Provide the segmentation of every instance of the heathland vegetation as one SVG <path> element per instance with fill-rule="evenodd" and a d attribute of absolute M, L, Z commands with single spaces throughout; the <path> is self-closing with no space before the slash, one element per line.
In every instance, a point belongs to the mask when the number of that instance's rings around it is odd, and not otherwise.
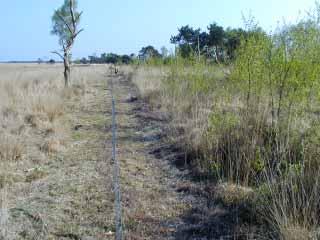
<path fill-rule="evenodd" d="M 79 24 L 81 13 L 77 9 L 77 1 L 65 0 L 64 5 L 53 14 L 53 34 L 58 36 L 62 51 L 56 52 L 64 62 L 64 85 L 62 76 L 58 75 L 63 70 L 61 65 L 0 65 L 0 239 L 89 239 L 94 235 L 104 239 L 114 234 L 113 213 L 112 171 L 110 166 L 106 164 L 105 142 L 110 140 L 110 88 L 106 80 L 114 80 L 116 90 L 121 98 L 119 102 L 119 141 L 122 145 L 119 151 L 127 159 L 122 159 L 121 168 L 126 170 L 121 177 L 125 207 L 125 231 L 132 234 L 132 240 L 145 235 L 162 234 L 170 221 L 174 222 L 177 214 L 188 208 L 181 203 L 169 184 L 168 171 L 150 161 L 142 125 L 152 131 L 154 126 L 137 120 L 136 112 L 150 111 L 162 116 L 159 134 L 151 141 L 160 141 L 160 135 L 183 156 L 178 163 L 190 176 L 194 185 L 201 185 L 197 194 L 212 199 L 213 204 L 224 205 L 224 210 L 234 213 L 239 229 L 231 229 L 232 236 L 226 239 L 276 239 L 291 240 L 320 238 L 320 25 L 320 4 L 295 23 L 279 25 L 273 32 L 268 33 L 256 24 L 253 18 L 245 19 L 243 28 L 224 28 L 215 23 L 210 24 L 205 31 L 193 28 L 188 25 L 180 27 L 170 40 L 176 47 L 173 53 L 163 47 L 159 52 L 154 46 L 144 46 L 138 54 L 120 55 L 112 53 L 89 56 L 75 61 L 80 66 L 71 66 L 71 52 L 74 42 L 81 31 Z M 83 64 L 101 64 L 125 65 L 117 75 L 104 65 L 87 67 Z M 124 96 L 134 90 L 132 82 L 137 86 L 140 96 Z M 171 224 L 169 234 L 176 230 Z M 224 219 L 223 223 L 228 226 L 228 219 Z"/>
<path fill-rule="evenodd" d="M 284 24 L 268 35 L 253 20 L 245 21 L 245 30 L 224 30 L 215 24 L 208 26 L 209 33 L 202 33 L 187 26 L 180 28 L 178 35 L 171 38 L 172 42 L 177 44 L 176 56 L 167 61 L 159 61 L 151 57 L 143 67 L 138 68 L 135 79 L 143 97 L 155 108 L 169 113 L 168 138 L 185 151 L 186 161 L 194 176 L 200 179 L 217 183 L 216 192 L 222 187 L 224 193 L 220 197 L 236 208 L 250 208 L 251 216 L 257 224 L 263 226 L 263 236 L 272 239 L 318 239 L 320 235 L 319 223 L 320 199 L 320 167 L 319 160 L 320 154 L 319 95 L 320 17 L 320 9 L 318 3 L 315 10 L 294 24 Z M 237 37 L 227 38 L 232 34 Z"/>

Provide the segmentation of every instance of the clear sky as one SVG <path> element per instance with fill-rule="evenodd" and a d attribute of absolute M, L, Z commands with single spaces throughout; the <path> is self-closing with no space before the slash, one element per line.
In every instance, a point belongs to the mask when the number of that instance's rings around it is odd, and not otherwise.
<path fill-rule="evenodd" d="M 103 52 L 113 52 L 121 54 L 137 53 L 144 45 L 153 45 L 158 48 L 165 45 L 168 49 L 172 48 L 169 41 L 170 36 L 176 33 L 178 27 L 188 24 L 194 27 L 199 27 L 204 30 L 209 23 L 216 22 L 223 26 L 242 27 L 242 13 L 247 16 L 250 12 L 264 29 L 269 30 L 280 21 L 294 21 L 299 15 L 304 15 L 307 10 L 314 6 L 314 0 L 79 0 L 79 9 L 84 11 L 81 24 L 85 30 L 79 37 L 73 51 L 73 57 L 87 56 L 94 53 L 99 54 Z M 64 0 L 12 0 L 8 1 L 2 0 L 0 19 L 1 26 L 0 49 L 0 61 L 19 60 L 34 60 L 40 57 L 55 58 L 50 52 L 59 49 L 57 37 L 50 35 L 51 25 L 51 17 L 55 9 L 61 6 Z"/>

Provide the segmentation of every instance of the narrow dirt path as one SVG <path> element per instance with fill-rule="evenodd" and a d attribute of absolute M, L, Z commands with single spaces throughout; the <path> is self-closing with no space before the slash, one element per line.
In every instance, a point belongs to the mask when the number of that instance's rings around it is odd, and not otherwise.
<path fill-rule="evenodd" d="M 177 240 L 194 239 L 231 239 L 237 221 L 234 212 L 228 211 L 222 206 L 213 202 L 210 194 L 210 184 L 193 180 L 189 171 L 185 165 L 185 157 L 180 150 L 166 141 L 165 131 L 167 120 L 162 114 L 150 111 L 148 105 L 140 99 L 138 90 L 131 80 L 131 73 L 118 76 L 113 79 L 117 113 L 118 157 L 121 167 L 121 176 L 122 198 L 124 217 L 124 226 L 126 239 L 173 239 Z M 109 147 L 111 150 L 111 141 Z"/>
<path fill-rule="evenodd" d="M 106 66 L 102 65 L 94 66 L 78 68 L 85 77 L 85 84 L 74 87 L 68 90 L 73 92 L 66 102 L 65 113 L 61 118 L 66 134 L 65 140 L 61 144 L 61 150 L 43 156 L 42 160 L 35 159 L 29 162 L 33 164 L 31 170 L 16 166 L 23 176 L 4 190 L 0 188 L 0 198 L 4 199 L 0 205 L 0 225 L 5 231 L 5 239 L 12 240 L 38 239 L 49 240 L 91 240 L 114 239 L 114 213 L 113 168 L 111 160 L 112 139 L 111 122 L 111 79 L 114 83 L 114 96 L 116 101 L 117 123 L 117 157 L 120 163 L 120 178 L 122 197 L 124 233 L 126 239 L 176 239 L 227 239 L 219 237 L 229 234 L 233 229 L 228 226 L 233 212 L 220 211 L 219 207 L 210 203 L 201 184 L 192 181 L 187 169 L 175 167 L 174 163 L 185 162 L 184 155 L 167 141 L 164 129 L 167 123 L 162 115 L 150 111 L 148 105 L 141 100 L 137 89 L 131 80 L 132 70 L 116 75 L 108 76 Z M 45 140 L 46 132 L 38 136 Z"/>
<path fill-rule="evenodd" d="M 130 72 L 113 78 L 114 94 L 116 103 L 117 121 L 117 156 L 120 162 L 122 199 L 124 218 L 124 226 L 126 239 L 168 239 L 173 238 L 176 228 L 176 219 L 187 207 L 185 203 L 181 202 L 177 192 L 173 190 L 172 183 L 176 181 L 172 177 L 177 175 L 173 174 L 168 162 L 157 159 L 153 153 L 155 143 L 161 144 L 161 128 L 156 125 L 151 118 L 147 119 L 148 118 L 142 102 L 134 98 L 138 94 L 135 87 L 131 82 Z M 107 146 L 111 147 L 111 143 Z"/>
<path fill-rule="evenodd" d="M 125 239 L 157 239 L 194 240 L 199 239 L 203 240 L 210 239 L 257 239 L 254 235 L 250 237 L 247 233 L 251 230 L 251 214 L 246 207 L 242 208 L 228 206 L 221 202 L 214 200 L 214 187 L 210 181 L 195 181 L 185 165 L 185 156 L 181 151 L 166 141 L 166 130 L 167 119 L 160 113 L 150 111 L 148 105 L 140 99 L 138 90 L 131 80 L 133 74 L 129 72 L 113 78 L 117 117 L 117 133 L 118 137 L 117 148 L 117 155 L 120 162 L 122 199 L 124 218 Z M 239 223 L 239 215 L 247 216 L 248 221 Z M 111 137 L 107 147 L 111 150 Z M 109 89 L 112 78 L 109 77 Z M 107 100 L 111 103 L 111 98 Z"/>

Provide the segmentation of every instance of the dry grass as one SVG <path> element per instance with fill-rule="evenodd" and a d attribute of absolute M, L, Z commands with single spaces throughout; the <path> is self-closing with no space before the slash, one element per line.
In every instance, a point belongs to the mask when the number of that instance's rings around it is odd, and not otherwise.
<path fill-rule="evenodd" d="M 187 81 L 181 81 L 179 86 L 171 86 L 170 83 L 164 84 L 163 79 L 170 78 L 169 74 L 170 70 L 166 67 L 160 68 L 140 67 L 134 75 L 133 81 L 138 87 L 142 96 L 151 106 L 154 110 L 169 113 L 172 120 L 168 126 L 171 139 L 178 144 L 185 146 L 186 143 L 188 147 L 183 149 L 193 150 L 201 148 L 202 141 L 202 137 L 208 126 L 208 122 L 210 111 L 213 105 L 213 96 L 207 96 L 204 99 L 203 96 L 191 95 L 187 90 Z"/>
<path fill-rule="evenodd" d="M 283 240 L 308 240 L 313 239 L 311 234 L 309 230 L 300 226 L 287 226 L 280 229 L 280 231 L 282 234 L 282 236 Z"/>
<path fill-rule="evenodd" d="M 295 114 L 289 119 L 290 129 L 286 124 L 283 132 L 276 132 L 271 126 L 271 113 L 268 99 L 261 93 L 257 99 L 252 102 L 250 112 L 247 111 L 241 90 L 236 88 L 231 79 L 224 75 L 222 70 L 215 67 L 198 65 L 190 66 L 176 65 L 171 66 L 163 66 L 157 67 L 143 66 L 138 69 L 135 75 L 134 80 L 144 98 L 152 104 L 154 111 L 166 112 L 170 117 L 167 132 L 170 141 L 185 151 L 185 162 L 191 164 L 191 168 L 194 174 L 204 179 L 213 178 L 217 180 L 228 183 L 220 184 L 216 187 L 214 197 L 220 199 L 227 205 L 233 205 L 240 206 L 248 201 L 259 209 L 253 218 L 262 218 L 269 232 L 271 237 L 281 238 L 285 240 L 298 239 L 316 239 L 315 235 L 319 228 L 319 197 L 318 158 L 319 160 L 318 141 L 319 137 L 318 116 L 307 114 L 302 115 Z M 260 187 L 263 182 L 268 186 L 260 195 L 256 188 Z M 295 178 L 289 178 L 290 171 L 296 172 Z"/>
<path fill-rule="evenodd" d="M 158 76 L 164 76 L 166 72 L 165 71 L 164 69 L 156 68 L 145 68 L 143 69 L 139 68 L 134 75 L 134 79 L 133 79 L 135 83 L 138 87 L 141 95 L 144 99 L 144 100 L 148 102 L 152 108 L 156 108 L 161 106 L 160 105 L 159 98 L 164 99 L 162 95 L 161 88 L 162 90 L 162 84 L 161 80 Z"/>
<path fill-rule="evenodd" d="M 106 66 L 74 67 L 72 71 L 72 87 L 65 89 L 63 85 L 63 68 L 59 65 L 22 65 L 0 64 L 0 71 L 0 239 L 8 240 L 25 239 L 73 239 L 79 236 L 91 236 L 95 239 L 102 239 L 103 232 L 107 232 L 112 228 L 111 224 L 104 228 L 103 217 L 96 212 L 100 209 L 109 208 L 104 202 L 105 177 L 99 174 L 96 168 L 104 158 L 104 138 L 102 129 L 105 123 L 101 121 L 105 115 L 105 86 L 104 75 L 106 71 Z M 95 121 L 99 119 L 95 128 L 75 131 L 73 127 L 79 124 L 86 126 Z M 86 230 L 82 226 L 93 225 Z M 102 171 L 107 171 L 102 167 L 98 168 Z M 102 211 L 103 215 L 108 212 Z"/>
<path fill-rule="evenodd" d="M 28 142 L 32 142 L 33 136 L 39 132 L 43 132 L 50 128 L 56 131 L 55 127 L 62 124 L 60 119 L 64 112 L 63 99 L 61 95 L 63 88 L 61 83 L 62 79 L 59 73 L 61 69 L 57 67 L 41 67 L 30 65 L 0 65 L 0 72 L 1 76 L 0 83 L 0 115 L 1 123 L 0 130 L 2 136 L 6 136 L 6 141 L 1 141 L 0 149 L 9 153 L 14 151 L 16 154 L 11 153 L 11 157 L 18 158 L 28 154 Z M 7 157 L 9 161 L 10 156 Z"/>
<path fill-rule="evenodd" d="M 214 192 L 214 197 L 219 200 L 223 201 L 224 204 L 237 206 L 251 200 L 254 196 L 254 192 L 252 188 L 246 187 L 241 186 L 230 183 L 222 183 L 224 184 L 219 184 L 215 187 Z"/>
<path fill-rule="evenodd" d="M 6 239 L 17 239 L 15 232 L 19 229 L 12 229 L 10 222 L 11 220 L 9 209 L 11 204 L 15 206 L 15 202 L 11 202 L 12 197 L 17 196 L 15 192 L 18 184 L 30 184 L 35 181 L 46 176 L 38 171 L 28 171 L 36 166 L 44 164 L 48 160 L 42 152 L 40 145 L 45 142 L 47 137 L 45 133 L 48 129 L 52 130 L 53 134 L 61 139 L 68 137 L 63 127 L 57 127 L 64 124 L 63 116 L 64 112 L 64 107 L 62 103 L 61 93 L 63 88 L 61 83 L 62 79 L 59 73 L 60 67 L 28 65 L 16 65 L 0 64 L 0 71 L 0 163 L 1 167 L 0 174 L 0 188 L 2 192 L 0 221 L 3 230 L 0 236 Z"/>
<path fill-rule="evenodd" d="M 155 122 L 146 116 L 151 112 L 144 110 L 144 102 L 138 101 L 127 101 L 128 96 L 135 96 L 138 94 L 135 87 L 131 81 L 131 70 L 122 67 L 121 70 L 125 72 L 123 77 L 114 78 L 114 95 L 116 100 L 117 120 L 117 146 L 119 150 L 117 156 L 120 163 L 121 171 L 121 187 L 123 206 L 123 217 L 125 232 L 125 239 L 171 239 L 176 230 L 173 222 L 180 222 L 179 217 L 189 207 L 172 188 L 172 184 L 177 180 L 173 178 L 172 170 L 170 164 L 162 159 L 157 159 L 151 152 L 157 147 L 162 144 L 161 140 L 157 137 L 160 133 L 159 122 Z M 110 141 L 106 149 L 111 148 Z M 148 86 L 149 90 L 152 91 L 152 86 Z M 145 83 L 147 88 L 147 82 L 143 82 Z"/>

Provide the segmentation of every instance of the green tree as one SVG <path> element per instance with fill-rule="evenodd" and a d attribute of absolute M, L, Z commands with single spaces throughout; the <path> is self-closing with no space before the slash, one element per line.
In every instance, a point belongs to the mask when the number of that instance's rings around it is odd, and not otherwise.
<path fill-rule="evenodd" d="M 220 26 L 215 23 L 208 25 L 208 32 L 209 30 L 208 37 L 208 43 L 209 47 L 213 48 L 216 61 L 216 62 L 220 62 L 220 58 L 223 54 L 223 42 L 225 34 L 224 28 Z"/>
<path fill-rule="evenodd" d="M 83 12 L 78 12 L 77 8 L 78 4 L 77 5 L 77 0 L 65 0 L 63 5 L 58 9 L 54 13 L 52 17 L 53 27 L 51 34 L 59 36 L 59 43 L 62 48 L 62 54 L 57 51 L 53 52 L 62 58 L 64 65 L 64 74 L 65 86 L 68 87 L 70 83 L 70 76 L 71 68 L 70 70 L 71 52 L 72 48 L 77 37 L 84 29 L 79 29 L 80 18 Z"/>
<path fill-rule="evenodd" d="M 152 46 L 150 44 L 149 46 L 143 47 L 139 52 L 139 57 L 142 59 L 147 60 L 151 58 L 157 58 L 161 57 L 161 54 L 158 52 L 159 51 Z"/>
<path fill-rule="evenodd" d="M 121 58 L 121 62 L 124 64 L 129 64 L 132 60 L 130 56 L 128 55 L 122 55 Z"/>
<path fill-rule="evenodd" d="M 266 70 L 266 66 L 268 66 L 265 61 L 267 60 L 268 54 L 272 49 L 272 44 L 271 40 L 267 35 L 263 34 L 251 34 L 249 37 L 241 39 L 241 43 L 237 52 L 237 57 L 235 62 L 233 72 L 236 73 L 235 78 L 239 85 L 246 94 L 246 100 L 247 110 L 251 109 L 252 103 L 259 104 L 259 99 L 252 99 L 252 98 L 260 95 L 261 89 L 265 83 Z"/>
<path fill-rule="evenodd" d="M 88 61 L 84 56 L 80 61 L 81 64 L 88 64 Z"/>
<path fill-rule="evenodd" d="M 172 36 L 170 40 L 172 44 L 178 45 L 178 50 L 180 55 L 184 58 L 189 58 L 194 52 L 198 52 L 205 46 L 203 46 L 206 42 L 206 33 L 201 33 L 201 29 L 194 29 L 188 25 L 186 25 L 178 29 L 178 34 L 174 36 Z"/>
<path fill-rule="evenodd" d="M 225 36 L 224 45 L 226 49 L 229 59 L 234 60 L 236 56 L 236 51 L 239 47 L 241 42 L 241 39 L 245 38 L 246 34 L 245 30 L 244 30 L 241 28 L 235 29 L 227 28 L 225 31 Z"/>
<path fill-rule="evenodd" d="M 117 64 L 117 63 L 121 62 L 121 57 L 119 55 L 112 53 L 108 53 L 106 56 L 105 63 Z"/>
<path fill-rule="evenodd" d="M 197 39 L 200 34 L 200 29 L 194 29 L 188 25 L 184 26 L 182 26 L 182 27 L 178 29 L 178 33 L 176 36 L 172 36 L 170 40 L 172 42 L 170 43 L 182 45 L 183 44 L 195 45 L 197 43 Z"/>
<path fill-rule="evenodd" d="M 50 64 L 55 64 L 55 60 L 53 59 L 51 59 L 47 62 Z"/>

